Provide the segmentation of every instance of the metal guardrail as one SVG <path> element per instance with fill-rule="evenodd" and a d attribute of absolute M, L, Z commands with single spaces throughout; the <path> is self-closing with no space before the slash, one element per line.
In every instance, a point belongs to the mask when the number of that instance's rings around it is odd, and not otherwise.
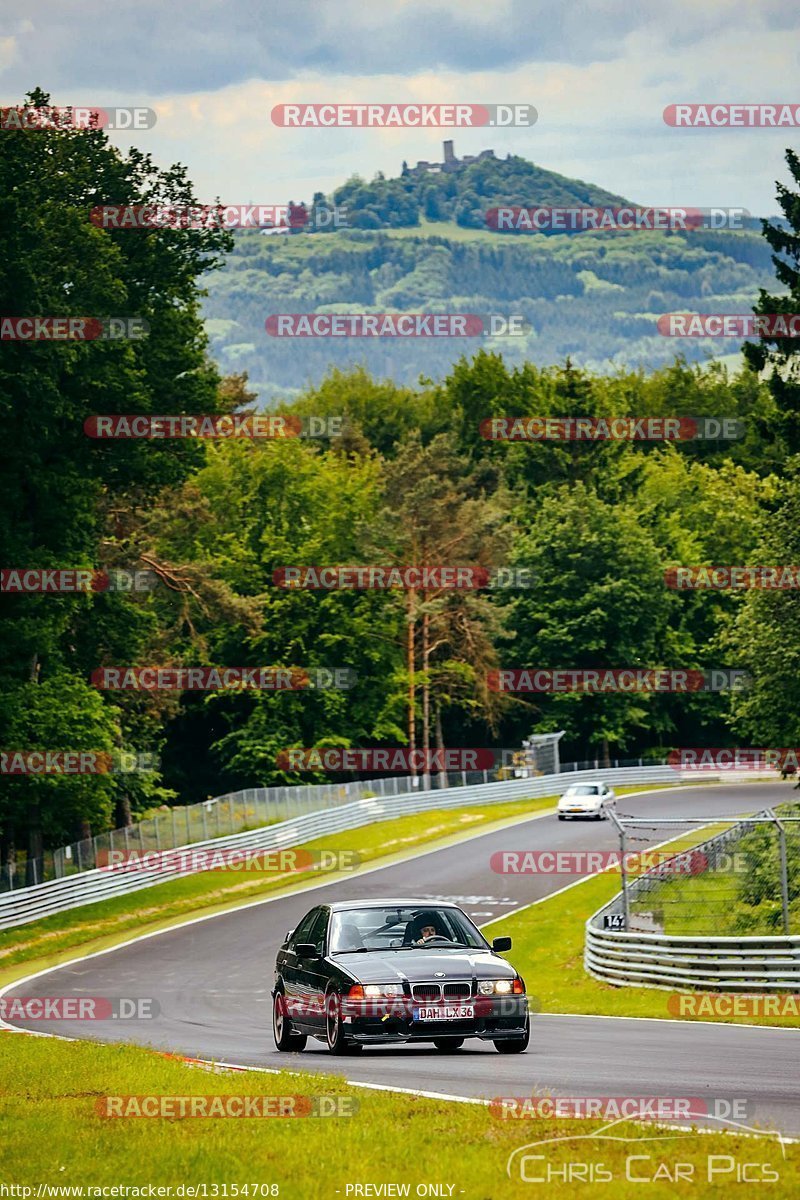
<path fill-rule="evenodd" d="M 624 915 L 623 896 L 621 892 L 598 910 L 586 922 L 584 965 L 587 973 L 600 980 L 620 986 L 633 986 L 666 989 L 700 989 L 710 991 L 786 991 L 800 988 L 800 935 L 760 935 L 754 936 L 674 935 L 600 928 L 605 915 Z M 756 828 L 752 821 L 743 821 L 691 849 L 691 853 L 701 852 L 712 866 L 725 848 Z M 628 884 L 628 901 L 659 887 L 662 878 L 671 874 L 668 859 Z"/>
<path fill-rule="evenodd" d="M 305 843 L 326 835 L 403 815 L 441 808 L 452 808 L 530 798 L 540 798 L 559 793 L 567 783 L 586 776 L 619 784 L 678 782 L 675 769 L 668 766 L 622 768 L 574 772 L 435 790 L 417 790 L 390 797 L 370 797 L 229 836 L 185 844 L 176 850 L 277 850 Z M 145 870 L 123 863 L 107 868 L 98 868 L 0 895 L 0 929 L 11 928 L 77 907 L 140 890 L 190 873 L 183 864 L 165 862 L 163 866 Z"/>
<path fill-rule="evenodd" d="M 363 798 L 395 796 L 415 789 L 425 778 L 393 775 L 374 779 L 314 784 L 290 784 L 247 788 L 185 806 L 164 806 L 152 816 L 54 848 L 45 848 L 37 858 L 18 850 L 10 860 L 0 863 L 0 894 L 101 867 L 118 851 L 159 852 L 259 828 L 272 822 L 306 815 Z M 511 760 L 516 754 L 500 750 L 501 763 L 487 770 L 431 773 L 426 786 L 434 788 L 480 784 L 522 777 Z M 526 764 L 526 777 L 569 771 L 599 770 L 598 760 L 560 765 L 557 754 L 540 747 Z M 614 768 L 644 766 L 642 758 L 609 762 Z"/>

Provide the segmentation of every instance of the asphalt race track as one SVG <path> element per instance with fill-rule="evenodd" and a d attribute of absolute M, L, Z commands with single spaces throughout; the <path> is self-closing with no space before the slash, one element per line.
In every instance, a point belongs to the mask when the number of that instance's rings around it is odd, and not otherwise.
<path fill-rule="evenodd" d="M 464 1097 L 525 1096 L 533 1090 L 561 1095 L 630 1095 L 746 1097 L 752 1102 L 754 1123 L 800 1137 L 800 1031 L 701 1023 L 552 1015 L 534 1016 L 530 1050 L 524 1055 L 499 1056 L 491 1044 L 468 1041 L 460 1052 L 447 1057 L 428 1047 L 366 1048 L 358 1057 L 335 1058 L 313 1038 L 302 1055 L 278 1055 L 272 1040 L 270 991 L 275 954 L 286 933 L 312 905 L 323 899 L 402 897 L 453 899 L 480 925 L 567 885 L 574 877 L 498 875 L 489 870 L 491 853 L 509 849 L 617 849 L 618 839 L 612 822 L 560 821 L 548 815 L 451 846 L 293 896 L 277 898 L 153 936 L 84 961 L 58 968 L 8 990 L 4 995 L 155 997 L 161 1010 L 156 1020 L 107 1022 L 65 1021 L 16 1022 L 18 1027 L 104 1041 L 128 1041 L 235 1064 L 342 1074 L 353 1080 Z M 618 799 L 618 811 L 632 815 L 709 816 L 749 812 L 793 797 L 790 783 L 700 786 Z M 680 831 L 661 829 L 650 840 L 659 843 Z M 526 978 L 529 994 L 536 996 L 535 972 Z"/>

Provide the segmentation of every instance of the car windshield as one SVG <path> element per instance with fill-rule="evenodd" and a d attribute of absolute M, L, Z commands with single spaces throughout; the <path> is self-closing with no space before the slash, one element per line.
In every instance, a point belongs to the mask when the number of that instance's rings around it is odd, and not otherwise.
<path fill-rule="evenodd" d="M 568 789 L 568 795 L 597 795 L 600 790 L 598 785 L 591 785 L 585 784 L 583 785 L 574 785 Z"/>
<path fill-rule="evenodd" d="M 385 906 L 339 911 L 332 914 L 330 937 L 330 953 L 408 950 L 422 947 L 430 949 L 460 947 L 486 950 L 487 944 L 476 928 L 460 910 L 435 906 Z"/>

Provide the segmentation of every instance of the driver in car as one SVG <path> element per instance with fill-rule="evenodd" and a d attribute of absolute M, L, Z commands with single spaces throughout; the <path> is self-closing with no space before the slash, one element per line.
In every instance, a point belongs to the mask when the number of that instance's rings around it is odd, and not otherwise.
<path fill-rule="evenodd" d="M 416 934 L 412 944 L 422 946 L 428 941 L 437 937 L 441 938 L 445 936 L 439 927 L 435 913 L 426 912 L 418 915 L 415 920 L 414 927 Z"/>

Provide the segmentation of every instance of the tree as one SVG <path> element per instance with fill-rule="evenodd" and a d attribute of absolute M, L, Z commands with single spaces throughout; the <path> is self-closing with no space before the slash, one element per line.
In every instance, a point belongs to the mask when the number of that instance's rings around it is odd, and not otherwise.
<path fill-rule="evenodd" d="M 582 483 L 570 489 L 565 486 L 545 498 L 515 548 L 514 560 L 533 569 L 535 585 L 513 601 L 510 623 L 517 633 L 513 648 L 515 667 L 535 669 L 647 668 L 671 664 L 670 612 L 676 600 L 665 590 L 659 549 L 630 506 L 606 504 Z M 532 706 L 542 712 L 536 726 L 537 733 L 566 728 L 570 738 L 600 750 L 604 765 L 609 765 L 610 747 L 623 748 L 634 734 L 647 723 L 649 698 L 646 694 L 589 694 L 569 693 L 533 698 Z"/>
<path fill-rule="evenodd" d="M 139 317 L 150 327 L 142 339 L 42 342 L 5 341 L 0 374 L 1 540 L 4 565 L 24 568 L 133 566 L 114 557 L 155 496 L 185 477 L 203 459 L 203 447 L 191 440 L 104 444 L 86 437 L 83 421 L 96 413 L 223 412 L 219 375 L 207 359 L 197 280 L 232 243 L 229 235 L 213 230 L 103 230 L 88 219 L 98 203 L 171 205 L 180 210 L 197 203 L 181 166 L 159 171 L 149 157 L 132 148 L 125 156 L 112 147 L 102 129 L 14 131 L 0 139 L 0 215 L 6 235 L 0 270 L 0 312 L 17 316 Z M 70 704 L 86 685 L 86 661 L 97 667 L 104 637 L 139 644 L 144 629 L 139 605 L 93 595 L 2 595 L 2 613 L 6 636 L 0 656 L 0 687 L 3 691 L 0 745 L 18 733 L 17 714 L 28 708 L 33 720 L 29 736 L 52 738 L 51 749 L 72 749 L 67 740 L 82 731 L 70 718 Z M 46 782 L 20 778 L 0 796 L 0 825 L 21 838 L 28 823 L 31 855 L 38 855 L 42 836 L 64 836 L 65 822 L 40 818 Z M 63 795 L 80 794 L 86 802 L 64 804 L 64 817 L 103 826 L 108 820 L 106 781 L 77 779 L 61 783 Z M 124 706 L 95 695 L 87 706 L 99 735 L 114 727 L 121 744 L 129 743 Z M 27 98 L 31 107 L 47 106 L 50 97 L 38 90 Z M 28 795 L 30 807 L 27 823 L 20 801 Z M 99 621 L 85 619 L 97 604 Z"/>
<path fill-rule="evenodd" d="M 768 369 L 770 388 L 779 412 L 779 427 L 787 441 L 790 453 L 800 452 L 800 369 L 800 345 L 797 338 L 768 336 L 755 343 L 745 343 L 743 350 L 748 361 L 757 371 Z M 763 236 L 774 251 L 772 259 L 778 281 L 789 290 L 779 295 L 770 294 L 761 288 L 754 311 L 759 314 L 795 314 L 799 312 L 800 298 L 800 194 L 777 182 L 777 198 L 789 228 L 762 221 Z M 800 158 L 792 149 L 787 149 L 785 157 L 793 180 L 800 186 Z"/>
<path fill-rule="evenodd" d="M 755 590 L 748 592 L 741 605 L 730 639 L 736 647 L 752 679 L 751 687 L 735 695 L 733 708 L 734 726 L 737 732 L 757 745 L 781 748 L 800 745 L 800 593 L 796 590 Z M 795 571 L 800 560 L 800 457 L 794 457 L 787 466 L 787 475 L 779 484 L 775 504 L 764 508 L 759 545 L 752 557 L 753 562 L 775 566 L 785 564 Z"/>
<path fill-rule="evenodd" d="M 490 568 L 501 560 L 510 534 L 506 496 L 488 499 L 482 492 L 475 472 L 470 472 L 467 460 L 457 454 L 453 436 L 439 435 L 424 447 L 418 434 L 411 434 L 387 468 L 384 495 L 386 506 L 372 537 L 384 539 L 384 547 L 399 564 L 429 567 L 472 565 Z M 475 708 L 493 725 L 498 699 L 487 687 L 487 673 L 496 663 L 494 640 L 500 626 L 500 614 L 485 595 L 425 586 L 405 591 L 408 742 L 412 750 L 416 747 L 417 708 L 416 695 L 418 684 L 421 691 L 422 746 L 427 764 L 433 725 L 440 727 L 440 714 L 443 704 Z"/>

